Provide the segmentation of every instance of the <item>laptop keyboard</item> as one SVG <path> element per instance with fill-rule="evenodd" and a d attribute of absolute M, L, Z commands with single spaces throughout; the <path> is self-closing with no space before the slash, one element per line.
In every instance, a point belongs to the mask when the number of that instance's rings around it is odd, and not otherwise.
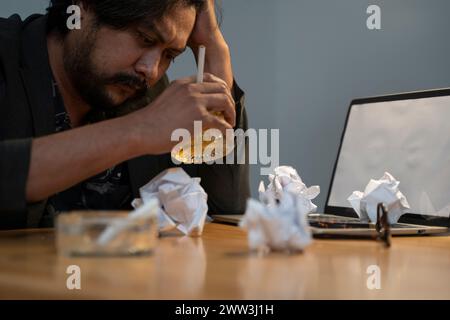
<path fill-rule="evenodd" d="M 318 228 L 331 229 L 375 229 L 375 223 L 361 222 L 354 218 L 339 217 L 329 216 L 325 216 L 321 216 L 309 217 L 308 219 L 310 226 Z M 399 224 L 398 223 L 390 226 L 393 228 L 411 228 L 411 225 Z"/>

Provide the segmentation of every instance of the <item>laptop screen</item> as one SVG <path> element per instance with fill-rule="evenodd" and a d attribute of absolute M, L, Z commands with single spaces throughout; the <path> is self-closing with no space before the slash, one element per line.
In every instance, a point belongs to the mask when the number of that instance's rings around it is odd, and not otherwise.
<path fill-rule="evenodd" d="M 409 94 L 382 98 L 377 98 L 355 101 L 350 109 L 339 155 L 336 163 L 334 175 L 327 201 L 327 214 L 331 208 L 334 214 L 355 215 L 347 199 L 356 190 L 363 191 L 370 179 L 380 179 L 386 170 L 401 182 L 399 187 L 406 197 L 411 207 L 408 213 L 449 217 L 450 207 L 450 91 L 445 90 L 440 92 L 440 96 L 428 96 Z"/>

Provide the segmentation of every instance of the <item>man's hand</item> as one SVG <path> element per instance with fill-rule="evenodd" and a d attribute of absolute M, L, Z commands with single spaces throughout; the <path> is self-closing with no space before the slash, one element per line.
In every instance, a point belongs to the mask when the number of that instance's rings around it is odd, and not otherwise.
<path fill-rule="evenodd" d="M 218 41 L 224 41 L 223 37 L 220 30 L 215 12 L 215 7 L 214 0 L 207 0 L 205 4 L 205 8 L 197 14 L 196 23 L 193 31 L 189 40 L 189 46 L 193 48 L 203 44 L 204 46 L 209 45 Z"/>
<path fill-rule="evenodd" d="M 231 89 L 233 82 L 233 74 L 232 70 L 230 52 L 227 44 L 218 25 L 215 10 L 215 5 L 214 0 L 207 0 L 204 10 L 198 13 L 195 26 L 188 43 L 188 44 L 197 59 L 198 47 L 203 44 L 206 48 L 205 72 L 208 72 L 224 80 L 229 88 Z"/>
<path fill-rule="evenodd" d="M 127 116 L 133 124 L 133 130 L 137 130 L 141 143 L 142 152 L 149 154 L 159 154 L 170 152 L 173 147 L 177 142 L 171 140 L 171 136 L 174 130 L 181 128 L 189 130 L 192 134 L 194 131 L 194 121 L 202 121 L 202 126 L 204 130 L 211 128 L 217 128 L 225 134 L 227 129 L 232 129 L 235 125 L 235 104 L 227 85 L 224 81 L 213 75 L 206 73 L 204 79 L 204 83 L 199 84 L 195 83 L 195 77 L 186 78 L 174 81 L 154 102 L 147 107 L 131 114 Z M 211 114 L 211 112 L 220 112 L 224 114 L 225 121 Z"/>

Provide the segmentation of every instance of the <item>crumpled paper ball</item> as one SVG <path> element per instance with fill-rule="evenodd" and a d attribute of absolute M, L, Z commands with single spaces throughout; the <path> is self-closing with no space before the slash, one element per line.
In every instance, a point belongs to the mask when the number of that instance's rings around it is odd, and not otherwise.
<path fill-rule="evenodd" d="M 355 191 L 349 196 L 348 200 L 353 208 L 360 218 L 361 220 L 375 222 L 377 221 L 377 207 L 379 203 L 383 203 L 388 210 L 388 222 L 392 224 L 396 223 L 405 212 L 405 210 L 410 208 L 409 204 L 405 196 L 400 192 L 399 187 L 400 182 L 395 179 L 390 173 L 385 172 L 383 176 L 378 180 L 371 179 L 366 187 L 364 192 L 359 191 Z"/>
<path fill-rule="evenodd" d="M 259 201 L 251 199 L 247 201 L 247 208 L 241 226 L 248 230 L 248 237 L 249 245 L 251 249 L 263 251 L 273 250 L 301 251 L 312 242 L 312 237 L 307 218 L 309 213 L 315 212 L 318 207 L 311 202 L 320 192 L 320 186 L 307 187 L 304 183 L 295 169 L 287 166 L 276 167 L 273 174 L 269 175 L 269 184 L 266 191 L 263 181 L 259 184 Z"/>
<path fill-rule="evenodd" d="M 199 236 L 202 234 L 208 211 L 207 200 L 207 195 L 200 184 L 201 178 L 192 178 L 181 168 L 172 168 L 161 173 L 153 179 L 147 184 L 140 188 L 141 199 L 135 199 L 132 204 L 136 209 L 143 201 L 145 203 L 154 198 L 158 198 L 160 205 L 158 215 L 160 231 L 168 231 L 176 228 L 185 235 L 194 236 Z"/>
<path fill-rule="evenodd" d="M 243 219 L 240 224 L 241 227 L 246 229 L 248 233 L 248 241 L 250 249 L 265 252 L 272 250 L 279 251 L 301 251 L 312 242 L 312 235 L 301 199 L 294 194 L 287 192 L 281 192 L 279 196 L 278 202 L 269 206 L 259 201 L 252 199 L 247 200 L 247 208 Z"/>
<path fill-rule="evenodd" d="M 289 166 L 281 166 L 274 169 L 274 174 L 269 174 L 269 184 L 266 191 L 262 180 L 259 187 L 260 200 L 267 203 L 272 201 L 271 199 L 280 200 L 282 192 L 288 192 L 297 195 L 301 200 L 304 205 L 303 210 L 308 214 L 317 210 L 317 206 L 313 204 L 311 200 L 315 199 L 320 193 L 320 186 L 315 186 L 307 187 L 303 182 L 300 176 L 295 169 Z"/>

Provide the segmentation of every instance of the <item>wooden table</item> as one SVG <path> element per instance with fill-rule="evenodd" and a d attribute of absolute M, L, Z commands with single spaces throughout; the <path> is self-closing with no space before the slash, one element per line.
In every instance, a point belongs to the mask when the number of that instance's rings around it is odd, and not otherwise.
<path fill-rule="evenodd" d="M 146 257 L 118 258 L 69 258 L 56 255 L 53 230 L 36 230 L 0 232 L 0 298 L 55 299 L 85 298 L 104 299 L 418 299 L 450 299 L 450 237 L 420 237 L 394 238 L 392 248 L 386 249 L 376 241 L 334 240 L 317 240 L 302 254 L 289 255 L 278 253 L 261 256 L 248 252 L 246 234 L 237 227 L 215 224 L 208 224 L 201 239 L 171 236 L 162 237 L 153 255 Z M 67 290 L 66 285 L 66 268 L 70 265 L 78 265 L 81 269 L 81 290 Z M 379 265 L 381 272 L 381 290 L 368 290 L 366 283 L 369 276 L 366 272 L 369 265 Z"/>

